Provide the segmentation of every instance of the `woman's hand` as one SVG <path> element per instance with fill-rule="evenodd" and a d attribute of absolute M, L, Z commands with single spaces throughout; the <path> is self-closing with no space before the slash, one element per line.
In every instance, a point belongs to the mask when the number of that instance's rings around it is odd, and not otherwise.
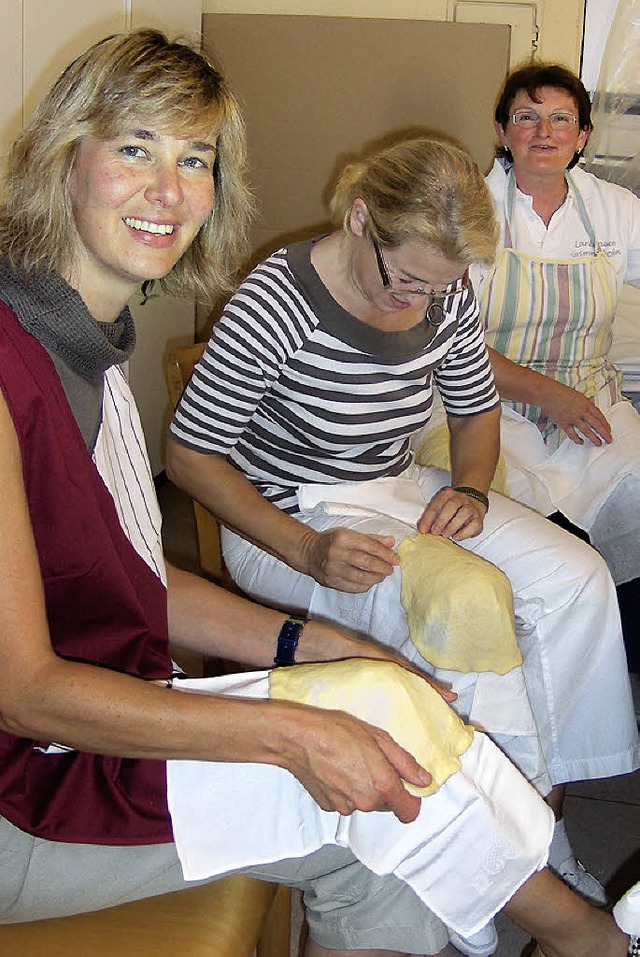
<path fill-rule="evenodd" d="M 388 733 L 342 711 L 326 711 L 314 708 L 305 708 L 306 714 L 298 713 L 295 735 L 287 737 L 290 744 L 286 761 L 280 762 L 292 772 L 323 810 L 348 815 L 355 811 L 390 811 L 403 823 L 414 821 L 420 811 L 420 798 L 409 793 L 404 786 L 403 779 L 418 787 L 428 786 L 432 777 L 412 756 L 395 742 Z"/>
<path fill-rule="evenodd" d="M 605 416 L 589 398 L 580 392 L 546 376 L 547 382 L 538 403 L 552 421 L 560 427 L 575 444 L 583 445 L 585 438 L 594 445 L 610 444 L 612 440 L 611 428 Z"/>
<path fill-rule="evenodd" d="M 395 541 L 392 536 L 366 535 L 340 526 L 323 532 L 307 529 L 301 541 L 302 566 L 300 570 L 312 577 L 321 585 L 350 593 L 364 593 L 392 573 L 399 560 L 393 548 Z"/>
<path fill-rule="evenodd" d="M 437 535 L 459 541 L 474 537 L 481 533 L 487 509 L 482 503 L 466 494 L 449 487 L 441 489 L 434 495 L 418 522 L 417 528 L 420 533 Z"/>
<path fill-rule="evenodd" d="M 552 421 L 558 425 L 575 444 L 583 445 L 585 438 L 596 446 L 612 443 L 612 433 L 606 417 L 588 397 L 576 390 L 557 381 L 549 376 L 513 362 L 494 350 L 489 349 L 492 365 L 497 386 L 502 398 L 532 404 L 544 410 Z"/>

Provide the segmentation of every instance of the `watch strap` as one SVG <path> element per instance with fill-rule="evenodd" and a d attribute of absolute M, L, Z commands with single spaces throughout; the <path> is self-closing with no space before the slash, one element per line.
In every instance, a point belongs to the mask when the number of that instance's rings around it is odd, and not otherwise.
<path fill-rule="evenodd" d="M 299 639 L 307 620 L 306 618 L 291 616 L 282 625 L 277 641 L 276 655 L 274 661 L 274 666 L 289 666 L 295 664 L 295 654 Z"/>
<path fill-rule="evenodd" d="M 485 493 L 472 487 L 464 486 L 459 486 L 454 488 L 454 490 L 465 494 L 483 504 L 486 509 L 489 510 L 489 498 Z"/>

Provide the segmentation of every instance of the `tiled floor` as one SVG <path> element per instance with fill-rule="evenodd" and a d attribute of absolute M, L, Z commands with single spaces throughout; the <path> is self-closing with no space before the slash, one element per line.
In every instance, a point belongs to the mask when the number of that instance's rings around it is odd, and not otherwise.
<path fill-rule="evenodd" d="M 640 878 L 640 772 L 630 775 L 602 781 L 570 785 L 565 805 L 565 820 L 577 855 L 587 868 L 604 883 L 613 901 Z M 197 569 L 194 523 L 190 504 L 184 495 L 167 482 L 159 487 L 159 498 L 164 517 L 165 545 L 168 556 L 176 565 L 193 570 Z M 505 917 L 499 917 L 497 923 L 500 939 L 497 957 L 524 957 L 530 953 L 529 938 Z M 640 676 L 633 677 L 636 711 L 640 714 Z M 444 953 L 449 957 L 459 957 L 458 951 L 450 946 Z"/>

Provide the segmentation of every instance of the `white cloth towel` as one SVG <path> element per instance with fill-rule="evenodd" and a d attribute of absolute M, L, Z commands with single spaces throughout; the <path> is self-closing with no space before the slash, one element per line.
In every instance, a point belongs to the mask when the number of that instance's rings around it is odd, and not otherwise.
<path fill-rule="evenodd" d="M 413 467 L 400 476 L 375 479 L 362 483 L 312 484 L 301 486 L 298 491 L 298 500 L 301 513 L 306 513 L 321 508 L 324 513 L 337 515 L 386 516 L 407 525 L 407 534 L 415 535 L 417 523 L 427 504 L 418 485 L 412 476 Z"/>
<path fill-rule="evenodd" d="M 613 908 L 613 915 L 616 922 L 621 929 L 626 933 L 640 938 L 640 881 L 629 890 L 624 895 Z"/>
<path fill-rule="evenodd" d="M 270 765 L 167 761 L 168 798 L 177 848 L 186 880 L 198 880 L 270 861 L 303 856 L 329 843 L 348 848 L 375 874 L 394 874 L 406 882 L 436 915 L 460 934 L 470 935 L 485 925 L 530 875 L 545 865 L 553 827 L 553 815 L 545 803 L 484 734 L 476 733 L 472 744 L 461 760 L 462 767 L 434 795 L 423 799 L 420 814 L 413 824 L 401 824 L 392 814 L 355 812 L 349 817 L 322 811 L 290 772 Z M 268 697 L 268 671 L 253 674 L 176 682 L 179 690 L 258 697 Z"/>

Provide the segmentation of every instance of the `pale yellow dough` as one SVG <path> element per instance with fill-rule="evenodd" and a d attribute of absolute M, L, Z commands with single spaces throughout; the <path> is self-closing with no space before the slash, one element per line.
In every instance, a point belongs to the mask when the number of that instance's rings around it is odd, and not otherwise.
<path fill-rule="evenodd" d="M 415 452 L 415 460 L 418 465 L 435 467 L 451 472 L 450 455 L 450 433 L 447 425 L 443 424 L 435 427 L 427 433 Z M 499 457 L 495 473 L 491 485 L 492 490 L 509 497 L 506 463 L 501 452 Z"/>
<path fill-rule="evenodd" d="M 512 587 L 506 575 L 494 565 L 448 539 L 428 534 L 403 539 L 397 550 L 401 565 L 401 600 L 407 615 L 411 640 L 424 658 L 436 667 L 463 672 L 492 672 L 504 674 L 523 662 L 515 634 Z"/>
<path fill-rule="evenodd" d="M 325 663 L 299 665 L 272 670 L 269 677 L 270 697 L 289 700 L 321 708 L 344 711 L 385 730 L 432 775 L 432 782 L 428 787 L 420 788 L 405 782 L 408 791 L 421 797 L 433 794 L 460 766 L 459 756 L 470 746 L 474 730 L 463 723 L 437 692 L 421 677 L 394 663 L 377 660 L 357 658 Z"/>

